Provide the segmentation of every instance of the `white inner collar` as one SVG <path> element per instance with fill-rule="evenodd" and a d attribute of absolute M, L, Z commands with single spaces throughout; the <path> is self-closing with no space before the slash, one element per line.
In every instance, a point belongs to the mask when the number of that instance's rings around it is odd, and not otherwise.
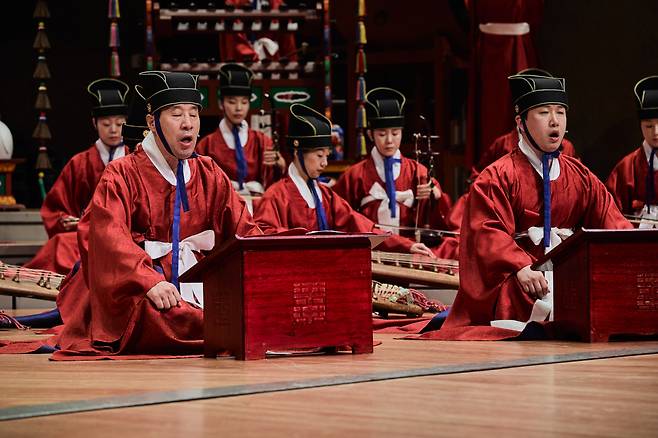
<path fill-rule="evenodd" d="M 152 132 L 149 132 L 142 142 L 142 147 L 143 149 L 154 166 L 158 171 L 171 185 L 176 186 L 176 175 L 169 165 L 158 147 L 154 136 Z M 190 176 L 191 174 L 188 160 L 184 160 L 183 165 L 184 177 L 185 183 L 189 182 Z"/>
<path fill-rule="evenodd" d="M 302 197 L 306 202 L 309 208 L 315 209 L 315 202 L 312 194 L 306 182 L 297 169 L 294 163 L 290 163 L 288 170 L 288 174 L 293 182 L 297 188 Z M 322 194 L 319 188 L 317 181 L 313 181 L 314 187 L 318 196 L 318 200 L 322 201 Z"/>
<path fill-rule="evenodd" d="M 107 166 L 109 161 L 109 146 L 105 145 L 100 138 L 94 143 L 100 155 L 101 159 L 105 166 Z M 114 153 L 113 160 L 120 158 L 125 156 L 125 146 L 121 146 L 116 148 Z"/>
<path fill-rule="evenodd" d="M 219 124 L 219 128 L 222 135 L 226 144 L 230 149 L 235 150 L 235 141 L 233 133 L 226 118 L 222 118 Z M 239 132 L 239 138 L 243 149 L 248 139 L 248 134 L 249 124 L 244 119 L 238 128 Z"/>
<path fill-rule="evenodd" d="M 375 146 L 371 150 L 371 155 L 375 164 L 376 170 L 378 175 L 382 181 L 386 182 L 384 159 L 385 159 L 377 149 Z M 393 178 L 395 181 L 399 177 L 401 168 L 401 162 L 394 162 L 393 167 Z M 398 148 L 393 157 L 397 159 L 401 159 L 401 154 Z"/>
<path fill-rule="evenodd" d="M 528 159 L 532 166 L 537 172 L 543 180 L 543 165 L 541 159 L 540 153 L 530 146 L 525 143 L 522 136 L 520 137 L 518 145 L 520 149 L 523 153 Z M 554 181 L 559 177 L 560 173 L 560 162 L 559 158 L 552 160 L 549 172 L 549 177 L 550 181 Z"/>
<path fill-rule="evenodd" d="M 652 149 L 652 148 L 644 139 L 642 146 L 644 150 L 646 157 L 647 163 L 649 164 L 650 157 Z M 658 150 L 657 150 L 654 158 L 653 169 L 654 171 L 658 169 Z"/>

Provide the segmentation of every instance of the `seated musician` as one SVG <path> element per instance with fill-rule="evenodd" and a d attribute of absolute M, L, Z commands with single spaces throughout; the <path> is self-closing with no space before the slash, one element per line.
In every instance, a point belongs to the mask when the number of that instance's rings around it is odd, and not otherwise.
<path fill-rule="evenodd" d="M 201 95 L 197 88 L 197 77 L 186 73 L 147 71 L 139 74 L 139 90 L 147 101 L 149 133 L 134 153 L 109 165 L 79 226 L 82 269 L 62 288 L 58 301 L 65 327 L 57 340 L 61 349 L 83 354 L 124 354 L 137 353 L 170 354 L 200 353 L 202 349 L 203 292 L 178 283 L 178 277 L 209 250 L 236 235 L 260 234 L 243 201 L 233 189 L 227 176 L 210 158 L 196 155 L 194 151 L 200 126 Z"/>
<path fill-rule="evenodd" d="M 46 270 L 66 275 L 79 259 L 79 255 L 76 230 L 78 222 L 90 200 L 105 168 L 110 161 L 124 156 L 128 152 L 122 140 L 121 131 L 128 109 L 125 100 L 129 87 L 124 82 L 114 79 L 98 79 L 89 84 L 87 88 L 92 100 L 92 122 L 99 135 L 98 140 L 88 149 L 75 155 L 65 166 L 47 195 L 41 208 L 41 214 L 49 239 L 32 260 L 25 265 L 29 268 Z"/>
<path fill-rule="evenodd" d="M 641 80 L 636 84 L 634 89 L 637 100 L 640 126 L 644 140 L 641 146 L 623 158 L 615 167 L 607 180 L 606 185 L 614 197 L 618 207 L 625 215 L 634 216 L 640 221 L 640 228 L 654 228 L 658 226 L 658 196 L 656 192 L 658 185 L 658 158 L 656 154 L 658 150 L 658 76 L 650 76 Z"/>
<path fill-rule="evenodd" d="M 234 188 L 244 195 L 262 195 L 265 189 L 279 178 L 285 171 L 285 159 L 274 150 L 272 140 L 263 133 L 250 129 L 246 120 L 250 107 L 252 72 L 247 68 L 237 64 L 225 64 L 219 70 L 220 107 L 224 114 L 217 130 L 200 140 L 197 149 L 198 154 L 210 156 L 228 176 Z"/>
<path fill-rule="evenodd" d="M 488 166 L 511 151 L 516 148 L 521 137 L 516 125 L 511 131 L 495 139 L 493 143 L 486 148 L 482 154 L 477 164 L 472 167 L 469 181 L 474 181 L 480 173 Z M 448 217 L 447 218 L 449 229 L 457 230 L 460 228 L 467 194 L 465 194 L 456 201 Z M 562 154 L 566 156 L 579 157 L 572 142 L 565 138 L 562 140 Z M 552 77 L 550 73 L 544 70 L 537 68 L 528 68 L 516 73 L 519 75 L 530 75 Z"/>
<path fill-rule="evenodd" d="M 550 316 L 549 285 L 543 273 L 531 269 L 531 264 L 545 252 L 557 245 L 577 227 L 619 229 L 632 227 L 619 211 L 613 199 L 599 179 L 578 160 L 560 153 L 567 122 L 568 103 L 564 79 L 525 75 L 516 75 L 509 78 L 516 115 L 515 119 L 521 138 L 515 149 L 483 170 L 471 187 L 466 203 L 460 241 L 460 288 L 449 316 L 441 330 L 435 334 L 437 339 L 499 339 L 511 336 L 516 332 L 498 327 L 522 327 L 529 319 L 542 320 Z"/>
<path fill-rule="evenodd" d="M 325 116 L 302 104 L 293 104 L 290 108 L 291 117 L 288 134 L 288 143 L 294 155 L 294 160 L 288 168 L 288 175 L 268 189 L 259 203 L 254 218 L 264 232 L 279 232 L 294 228 L 304 228 L 310 231 L 318 231 L 331 230 L 347 232 L 369 232 L 382 233 L 372 221 L 352 209 L 348 203 L 330 188 L 322 184 L 318 184 L 318 178 L 326 166 L 331 147 L 331 122 Z M 432 256 L 432 252 L 423 243 L 416 243 L 398 236 L 393 236 L 381 244 L 381 248 L 399 252 L 410 252 Z"/>
<path fill-rule="evenodd" d="M 366 105 L 369 129 L 366 133 L 374 145 L 368 158 L 354 165 L 341 176 L 333 188 L 335 192 L 349 202 L 353 208 L 380 225 L 391 225 L 390 230 L 396 234 L 405 234 L 397 226 L 416 228 L 422 226 L 417 221 L 429 222 L 430 228 L 448 230 L 445 218 L 451 207 L 451 202 L 447 194 L 443 193 L 439 184 L 434 178 L 431 182 L 426 166 L 401 155 L 400 150 L 404 120 L 405 97 L 398 91 L 388 88 L 376 88 L 366 94 Z M 432 248 L 436 255 L 443 258 L 456 258 L 457 240 L 453 237 L 444 238 L 440 246 Z"/>

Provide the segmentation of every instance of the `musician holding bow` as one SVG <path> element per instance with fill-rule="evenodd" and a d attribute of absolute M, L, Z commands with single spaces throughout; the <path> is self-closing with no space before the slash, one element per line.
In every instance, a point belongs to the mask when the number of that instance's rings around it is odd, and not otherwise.
<path fill-rule="evenodd" d="M 304 228 L 310 231 L 323 231 L 330 230 L 346 232 L 369 232 L 382 233 L 371 220 L 352 209 L 349 204 L 326 185 L 318 183 L 318 178 L 326 167 L 332 144 L 331 121 L 324 116 L 311 108 L 301 104 L 293 104 L 290 108 L 290 123 L 288 133 L 288 143 L 295 160 L 290 164 L 287 175 L 268 189 L 259 204 L 255 214 L 255 220 L 264 232 L 268 233 L 284 231 L 293 228 Z M 381 243 L 380 248 L 398 252 L 409 252 L 432 256 L 431 250 L 421 243 L 416 243 L 395 235 Z"/>
<path fill-rule="evenodd" d="M 368 158 L 350 167 L 339 179 L 333 188 L 335 192 L 348 201 L 353 208 L 380 225 L 391 225 L 390 231 L 399 234 L 399 227 L 417 227 L 422 226 L 418 222 L 428 222 L 430 228 L 448 230 L 445 219 L 451 207 L 451 199 L 442 191 L 438 182 L 429 175 L 426 167 L 418 162 L 402 156 L 400 150 L 404 121 L 405 96 L 392 88 L 375 88 L 366 94 L 366 108 L 369 128 L 367 132 L 369 138 L 374 144 Z M 456 258 L 457 241 L 453 238 L 444 239 L 440 247 L 431 249 L 440 258 Z"/>

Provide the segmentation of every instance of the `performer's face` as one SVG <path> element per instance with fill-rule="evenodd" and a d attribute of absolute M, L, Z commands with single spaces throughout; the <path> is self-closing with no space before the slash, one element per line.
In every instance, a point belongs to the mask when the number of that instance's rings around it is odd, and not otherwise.
<path fill-rule="evenodd" d="M 400 147 L 402 136 L 402 128 L 386 128 L 384 129 L 376 129 L 369 131 L 371 138 L 374 142 L 377 149 L 380 154 L 385 157 L 390 157 L 394 155 Z"/>
<path fill-rule="evenodd" d="M 104 117 L 101 117 L 94 119 L 94 124 L 98 132 L 99 137 L 104 144 L 110 146 L 116 146 L 120 144 L 122 140 L 121 131 L 122 131 L 122 127 L 126 120 L 124 116 L 108 116 Z"/>
<path fill-rule="evenodd" d="M 315 149 L 304 153 L 304 165 L 310 178 L 318 178 L 322 174 L 328 163 L 328 158 L 330 154 L 330 148 L 322 148 L 320 149 Z M 298 157 L 295 153 L 295 160 L 297 163 L 301 174 L 303 175 L 303 171 L 299 165 Z"/>
<path fill-rule="evenodd" d="M 647 119 L 641 121 L 641 128 L 644 139 L 652 148 L 658 148 L 658 118 L 656 119 Z"/>
<path fill-rule="evenodd" d="M 531 135 L 539 147 L 545 152 L 552 152 L 558 149 L 562 142 L 565 133 L 567 121 L 566 110 L 562 105 L 557 105 L 551 104 L 534 108 L 528 111 L 527 116 L 526 124 Z M 528 141 L 523 130 L 520 116 L 516 116 L 517 125 L 523 134 L 526 142 Z"/>
<path fill-rule="evenodd" d="M 240 125 L 247 116 L 250 108 L 250 103 L 248 98 L 244 96 L 229 96 L 222 98 L 221 106 L 225 116 L 232 125 Z"/>
<path fill-rule="evenodd" d="M 194 151 L 200 128 L 199 108 L 195 105 L 191 104 L 175 104 L 167 107 L 160 112 L 160 122 L 162 131 L 176 158 L 181 159 L 188 159 Z M 148 115 L 147 120 L 149 127 L 154 134 L 157 135 L 154 119 L 152 115 Z"/>

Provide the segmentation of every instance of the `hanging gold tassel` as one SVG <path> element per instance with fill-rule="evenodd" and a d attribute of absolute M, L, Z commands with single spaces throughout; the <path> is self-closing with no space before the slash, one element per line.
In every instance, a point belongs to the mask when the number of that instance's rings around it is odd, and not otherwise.
<path fill-rule="evenodd" d="M 38 29 L 33 45 L 33 49 L 50 49 L 50 44 L 48 38 L 45 32 L 45 23 L 41 21 L 38 24 Z"/>
<path fill-rule="evenodd" d="M 41 111 L 46 110 L 51 110 L 51 105 L 47 94 L 47 90 L 46 86 L 43 82 L 39 87 L 37 96 L 34 108 Z"/>
<path fill-rule="evenodd" d="M 41 80 L 50 78 L 50 72 L 46 60 L 45 56 L 42 55 L 38 56 L 38 61 L 35 70 L 33 74 L 33 78 Z"/>
<path fill-rule="evenodd" d="M 39 148 L 35 166 L 36 170 L 47 170 L 52 168 L 52 166 L 47 152 L 47 148 L 42 144 Z"/>
<path fill-rule="evenodd" d="M 119 0 L 109 0 L 108 5 L 108 18 L 120 18 Z"/>
<path fill-rule="evenodd" d="M 46 18 L 50 18 L 49 10 L 46 1 L 42 0 L 38 0 L 36 4 L 35 9 L 33 14 L 33 18 L 43 19 Z"/>
<path fill-rule="evenodd" d="M 367 147 L 365 137 L 362 131 L 360 131 L 357 136 L 357 148 L 358 146 L 360 152 L 360 156 L 364 156 L 367 155 Z"/>
<path fill-rule="evenodd" d="M 358 16 L 361 17 L 366 15 L 366 13 L 365 0 L 359 0 L 358 7 Z"/>
<path fill-rule="evenodd" d="M 362 20 L 357 23 L 357 32 L 358 38 L 357 40 L 358 44 L 365 44 L 367 43 L 366 32 L 365 24 Z"/>

